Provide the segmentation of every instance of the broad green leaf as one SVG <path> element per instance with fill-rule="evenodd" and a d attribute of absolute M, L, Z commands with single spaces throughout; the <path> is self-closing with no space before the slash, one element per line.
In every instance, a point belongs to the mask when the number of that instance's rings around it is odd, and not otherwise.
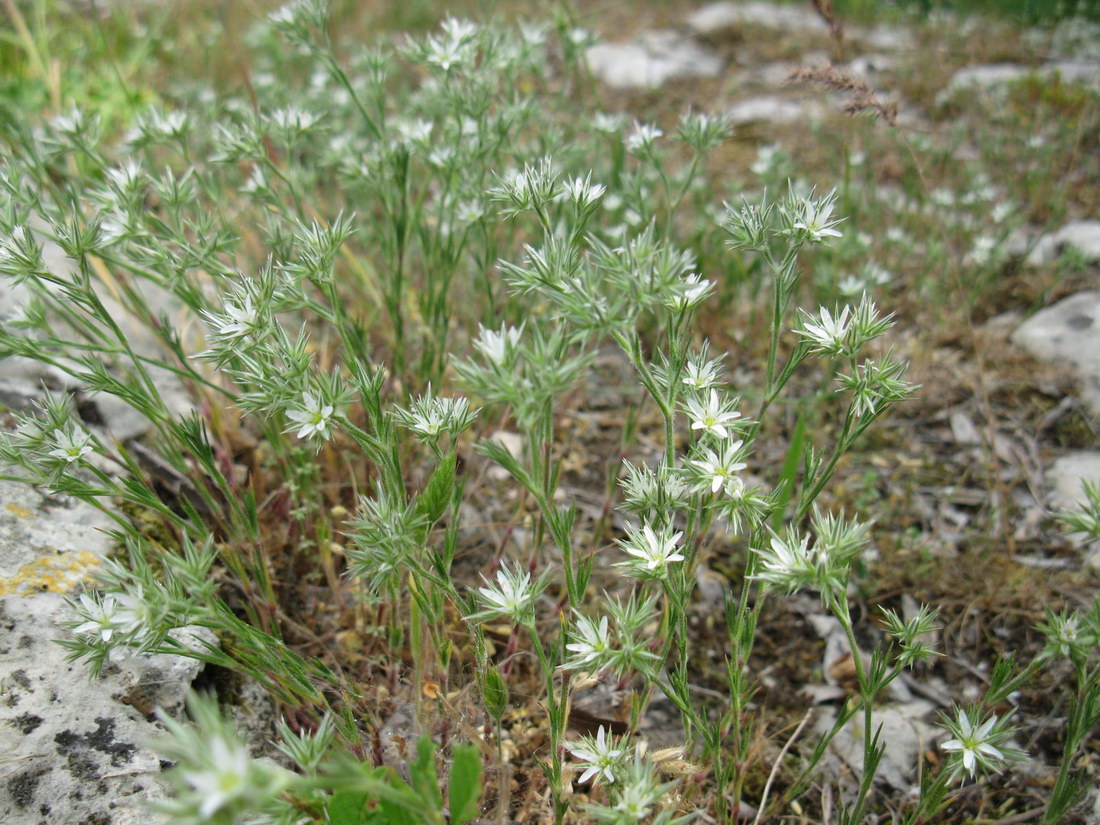
<path fill-rule="evenodd" d="M 477 748 L 472 745 L 458 745 L 452 749 L 452 762 L 449 779 L 448 796 L 451 825 L 463 825 L 480 814 L 479 803 L 482 790 L 481 781 L 481 761 Z"/>
<path fill-rule="evenodd" d="M 442 799 L 437 774 L 435 756 L 435 746 L 429 737 L 423 735 L 417 742 L 417 758 L 410 765 L 410 771 L 413 789 L 420 797 L 426 807 L 438 811 L 442 811 Z"/>
<path fill-rule="evenodd" d="M 457 453 L 450 453 L 438 464 L 418 500 L 418 507 L 428 520 L 429 524 L 436 522 L 442 515 L 451 500 L 454 486 L 457 458 Z"/>
<path fill-rule="evenodd" d="M 495 719 L 500 719 L 506 710 L 508 701 L 508 690 L 503 677 L 498 668 L 493 664 L 488 664 L 482 679 L 482 691 L 486 712 Z"/>
<path fill-rule="evenodd" d="M 367 804 L 369 797 L 364 793 L 344 791 L 336 793 L 327 800 L 326 811 L 329 825 L 363 825 L 367 818 Z"/>

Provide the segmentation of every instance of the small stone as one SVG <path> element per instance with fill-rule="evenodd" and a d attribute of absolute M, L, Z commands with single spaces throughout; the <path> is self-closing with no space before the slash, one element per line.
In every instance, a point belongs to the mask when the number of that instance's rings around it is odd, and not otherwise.
<path fill-rule="evenodd" d="M 1063 82 L 1080 84 L 1094 88 L 1100 87 L 1100 66 L 1092 62 L 1064 60 L 1045 64 L 1041 66 L 1031 66 L 1014 63 L 1002 63 L 971 66 L 960 70 L 954 74 L 943 94 L 948 98 L 954 94 L 965 89 L 993 90 L 1032 75 L 1050 81 L 1057 77 Z"/>
<path fill-rule="evenodd" d="M 1040 360 L 1066 363 L 1073 367 L 1079 379 L 1081 400 L 1092 413 L 1100 415 L 1100 291 L 1087 291 L 1078 293 L 1042 310 L 1023 323 L 1012 335 L 1011 340 Z"/>
<path fill-rule="evenodd" d="M 688 17 L 687 24 L 692 31 L 702 35 L 715 35 L 747 24 L 794 31 L 805 30 L 827 31 L 828 27 L 824 20 L 808 6 L 779 4 L 768 2 L 749 2 L 745 3 L 717 2 L 700 8 Z"/>
<path fill-rule="evenodd" d="M 1087 220 L 1067 223 L 1055 232 L 1040 239 L 1028 256 L 1028 263 L 1035 265 L 1043 265 L 1053 262 L 1069 247 L 1074 248 L 1090 262 L 1100 261 L 1100 220 Z"/>
<path fill-rule="evenodd" d="M 801 120 L 807 116 L 807 110 L 800 102 L 771 95 L 743 99 L 733 104 L 725 112 L 734 126 L 741 126 L 759 122 L 767 123 L 785 124 Z"/>
<path fill-rule="evenodd" d="M 915 699 L 905 702 L 895 702 L 875 708 L 872 723 L 888 745 L 874 779 L 876 785 L 885 785 L 897 791 L 907 790 L 912 783 L 923 748 L 936 738 L 937 729 L 923 720 L 935 710 L 933 703 L 922 699 Z M 861 774 L 863 763 L 863 713 L 857 713 L 848 724 L 831 742 L 826 757 L 822 760 L 821 768 L 842 781 Z M 814 725 L 815 732 L 822 736 L 831 729 L 836 719 L 836 712 L 834 708 L 819 707 Z"/>
<path fill-rule="evenodd" d="M 855 76 L 867 79 L 872 79 L 884 72 L 889 72 L 894 70 L 896 62 L 892 56 L 883 54 L 867 54 L 855 58 L 849 65 L 849 69 Z"/>
<path fill-rule="evenodd" d="M 1080 450 L 1058 458 L 1047 472 L 1047 481 L 1051 491 L 1049 500 L 1051 509 L 1057 513 L 1078 508 L 1087 502 L 1083 490 L 1083 481 L 1089 481 L 1095 484 L 1100 484 L 1100 451 Z"/>
<path fill-rule="evenodd" d="M 601 43 L 590 48 L 587 53 L 588 65 L 593 74 L 612 89 L 658 88 L 670 79 L 697 77 L 715 77 L 723 70 L 724 62 L 719 54 L 670 29 L 643 33 L 636 43 Z"/>
<path fill-rule="evenodd" d="M 878 51 L 894 53 L 914 48 L 916 44 L 915 36 L 912 30 L 907 28 L 887 25 L 880 25 L 869 28 L 845 26 L 845 39 L 857 40 Z"/>

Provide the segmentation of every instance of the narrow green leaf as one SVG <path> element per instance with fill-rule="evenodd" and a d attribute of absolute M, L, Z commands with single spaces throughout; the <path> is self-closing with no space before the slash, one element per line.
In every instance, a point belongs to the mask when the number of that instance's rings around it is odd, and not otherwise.
<path fill-rule="evenodd" d="M 772 526 L 774 530 L 779 530 L 783 525 L 787 508 L 794 492 L 796 479 L 799 466 L 802 460 L 805 436 L 805 411 L 799 413 L 799 415 L 790 439 L 790 446 L 776 486 L 783 491 L 772 514 Z"/>

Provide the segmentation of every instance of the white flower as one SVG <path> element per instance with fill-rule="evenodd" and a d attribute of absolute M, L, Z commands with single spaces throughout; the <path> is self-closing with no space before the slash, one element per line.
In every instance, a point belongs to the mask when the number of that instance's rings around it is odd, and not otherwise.
<path fill-rule="evenodd" d="M 683 383 L 692 388 L 700 391 L 713 388 L 719 381 L 719 359 L 706 361 L 693 359 L 688 361 L 685 366 L 685 373 L 681 379 Z"/>
<path fill-rule="evenodd" d="M 231 742 L 220 736 L 214 736 L 209 742 L 203 768 L 186 768 L 180 770 L 180 777 L 196 791 L 196 796 L 202 800 L 199 806 L 199 814 L 208 819 L 216 812 L 240 797 L 252 796 L 251 758 L 241 742 Z"/>
<path fill-rule="evenodd" d="M 478 589 L 478 597 L 483 606 L 484 610 L 464 618 L 468 621 L 479 621 L 496 617 L 503 617 L 517 624 L 522 624 L 531 619 L 535 600 L 545 584 L 541 578 L 533 582 L 530 574 L 521 570 L 518 566 L 510 569 L 505 563 L 497 572 L 495 585 L 483 576 L 486 585 Z"/>
<path fill-rule="evenodd" d="M 753 172 L 759 176 L 764 176 L 770 171 L 777 156 L 782 156 L 778 146 L 771 144 L 762 144 L 757 151 L 757 158 L 750 167 Z"/>
<path fill-rule="evenodd" d="M 860 294 L 865 290 L 867 286 L 861 278 L 855 275 L 849 274 L 844 277 L 838 284 L 838 289 L 841 294 L 847 297 L 854 297 Z"/>
<path fill-rule="evenodd" d="M 140 189 L 143 183 L 144 170 L 139 162 L 131 158 L 118 167 L 107 170 L 106 175 L 109 182 L 120 192 L 125 193 L 134 192 Z"/>
<path fill-rule="evenodd" d="M 109 642 L 116 628 L 116 619 L 115 615 L 117 604 L 113 596 L 108 595 L 100 603 L 85 593 L 79 596 L 82 607 L 79 611 L 80 618 L 85 619 L 83 623 L 73 628 L 73 633 L 77 635 L 88 633 L 95 633 L 99 635 L 103 642 Z"/>
<path fill-rule="evenodd" d="M 741 417 L 740 413 L 727 408 L 725 403 L 720 399 L 716 390 L 712 388 L 705 404 L 696 398 L 689 398 L 686 402 L 688 414 L 692 421 L 691 429 L 695 430 L 700 429 L 707 433 L 723 439 L 727 438 L 729 434 L 725 425 Z"/>
<path fill-rule="evenodd" d="M 290 410 L 286 416 L 297 425 L 302 425 L 296 434 L 297 438 L 306 438 L 319 435 L 326 439 L 330 432 L 328 427 L 330 419 L 334 411 L 333 404 L 324 404 L 319 397 L 309 392 L 302 392 L 302 408 Z"/>
<path fill-rule="evenodd" d="M 628 567 L 641 578 L 665 578 L 668 564 L 684 560 L 684 556 L 676 551 L 676 546 L 683 536 L 682 532 L 672 533 L 670 528 L 663 528 L 659 536 L 647 523 L 640 531 L 632 531 L 629 540 L 619 543 L 625 552 L 635 557 L 618 565 Z"/>
<path fill-rule="evenodd" d="M 211 327 L 211 331 L 216 337 L 229 340 L 246 339 L 258 330 L 261 324 L 260 314 L 254 303 L 251 295 L 246 294 L 240 302 L 227 301 L 223 307 L 223 314 L 217 314 L 205 311 L 203 313 Z"/>
<path fill-rule="evenodd" d="M 738 451 L 744 443 L 741 439 L 731 444 L 726 444 L 722 446 L 720 454 L 716 454 L 712 449 L 706 448 L 703 459 L 690 461 L 692 465 L 701 472 L 704 487 L 709 485 L 713 494 L 734 480 L 738 471 L 746 468 L 747 464 L 735 460 Z"/>
<path fill-rule="evenodd" d="M 676 293 L 665 303 L 672 308 L 681 310 L 695 307 L 705 299 L 712 289 L 712 284 L 709 280 L 701 279 L 700 275 L 692 273 L 673 285 Z"/>
<path fill-rule="evenodd" d="M 594 620 L 578 613 L 576 624 L 572 633 L 572 637 L 575 641 L 566 645 L 566 649 L 575 653 L 562 667 L 566 669 L 575 669 L 596 663 L 611 647 L 607 616 L 603 616 L 597 626 Z"/>
<path fill-rule="evenodd" d="M 473 342 L 474 346 L 491 361 L 499 365 L 506 363 L 510 354 L 518 346 L 522 330 L 522 325 L 518 328 L 505 325 L 498 331 L 489 330 L 479 324 L 479 337 Z"/>
<path fill-rule="evenodd" d="M 608 738 L 601 724 L 595 738 L 586 737 L 576 744 L 569 746 L 570 753 L 579 759 L 584 771 L 577 781 L 580 785 L 595 777 L 598 780 L 603 779 L 610 783 L 615 782 L 615 770 L 619 765 L 626 751 L 620 747 L 616 747 L 617 743 L 614 737 Z"/>
<path fill-rule="evenodd" d="M 831 219 L 832 212 L 835 206 L 835 191 L 819 201 L 811 197 L 801 199 L 797 205 L 792 227 L 804 233 L 808 240 L 815 243 L 821 243 L 825 237 L 842 237 L 842 233 L 835 228 L 840 219 Z"/>
<path fill-rule="evenodd" d="M 989 236 L 978 236 L 974 242 L 973 247 L 966 257 L 967 261 L 978 266 L 982 266 L 987 264 L 994 260 L 996 254 L 999 250 L 999 243 L 996 238 Z"/>
<path fill-rule="evenodd" d="M 992 717 L 976 728 L 967 711 L 959 711 L 953 725 L 948 725 L 957 738 L 945 742 L 941 747 L 946 751 L 960 751 L 963 765 L 966 771 L 973 776 L 979 764 L 988 765 L 991 760 L 1003 760 L 1006 756 L 989 741 L 997 721 L 997 716 Z"/>
<path fill-rule="evenodd" d="M 562 185 L 562 196 L 573 202 L 576 208 L 581 211 L 588 211 L 594 208 L 606 192 L 606 187 L 601 184 L 591 183 L 591 173 L 584 178 L 578 177 L 566 182 Z"/>
<path fill-rule="evenodd" d="M 90 434 L 75 425 L 67 431 L 56 430 L 54 437 L 55 449 L 50 451 L 49 455 L 62 459 L 70 464 L 81 459 L 93 450 Z"/>
<path fill-rule="evenodd" d="M 809 536 L 803 536 L 800 541 L 798 536 L 789 532 L 785 538 L 773 535 L 770 542 L 770 548 L 754 549 L 763 569 L 750 577 L 773 587 L 785 590 L 789 593 L 806 586 L 813 586 L 818 579 L 817 552 L 809 547 Z"/>
<path fill-rule="evenodd" d="M 319 120 L 317 115 L 305 111 L 294 105 L 290 105 L 276 110 L 270 114 L 270 121 L 282 131 L 290 133 L 304 133 L 313 127 Z"/>
<path fill-rule="evenodd" d="M 635 122 L 633 130 L 626 138 L 625 143 L 627 150 L 632 153 L 637 153 L 648 151 L 652 146 L 656 139 L 663 135 L 663 131 L 655 126 L 648 124 L 644 124 Z"/>
<path fill-rule="evenodd" d="M 114 615 L 114 625 L 117 630 L 131 637 L 133 641 L 140 642 L 154 633 L 158 619 L 157 612 L 144 592 L 143 587 L 140 583 L 133 593 L 122 593 L 115 596 L 118 602 L 118 607 Z"/>
<path fill-rule="evenodd" d="M 614 113 L 597 112 L 593 117 L 591 125 L 594 130 L 606 134 L 617 134 L 622 130 L 625 119 L 622 114 Z"/>
<path fill-rule="evenodd" d="M 473 421 L 477 413 L 471 410 L 467 398 L 443 398 L 433 396 L 429 387 L 428 394 L 419 397 L 409 409 L 397 408 L 394 413 L 402 425 L 408 428 L 422 439 L 434 440 L 447 431 L 455 436 L 466 429 Z"/>
<path fill-rule="evenodd" d="M 802 310 L 803 318 L 803 328 L 794 331 L 801 336 L 811 343 L 813 352 L 836 354 L 844 353 L 851 324 L 850 307 L 845 306 L 843 310 L 835 315 L 826 307 L 822 307 L 817 318 Z"/>

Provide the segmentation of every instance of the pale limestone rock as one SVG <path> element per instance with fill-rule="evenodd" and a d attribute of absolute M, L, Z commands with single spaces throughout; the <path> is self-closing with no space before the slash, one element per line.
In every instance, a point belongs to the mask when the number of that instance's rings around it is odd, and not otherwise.
<path fill-rule="evenodd" d="M 1100 414 L 1100 291 L 1088 291 L 1078 293 L 1042 310 L 1023 323 L 1012 335 L 1012 342 L 1027 350 L 1039 360 L 1065 362 L 1073 367 L 1079 378 L 1081 401 L 1095 414 Z"/>
<path fill-rule="evenodd" d="M 92 822 L 114 825 L 162 822 L 143 807 L 144 800 L 162 795 L 157 779 L 161 763 L 147 743 L 159 731 L 151 716 L 158 705 L 178 714 L 189 686 L 203 665 L 192 660 L 166 656 L 119 655 L 105 665 L 102 678 L 92 681 L 86 664 L 65 662 L 67 651 L 55 642 L 69 634 L 63 623 L 77 618 L 66 602 L 100 567 L 113 542 L 103 531 L 114 523 L 91 506 L 68 499 L 49 499 L 23 484 L 0 482 L 0 647 L 4 663 L 0 683 L 0 820 L 7 825 Z M 196 635 L 183 629 L 181 640 Z M 205 638 L 213 641 L 213 634 L 202 629 Z"/>
<path fill-rule="evenodd" d="M 690 38 L 671 30 L 659 30 L 644 33 L 633 43 L 602 43 L 591 47 L 587 52 L 588 65 L 593 74 L 612 89 L 629 89 L 658 88 L 670 79 L 700 77 L 715 77 L 723 70 L 724 62 L 721 56 Z"/>
<path fill-rule="evenodd" d="M 1047 481 L 1051 489 L 1050 498 L 1051 509 L 1059 512 L 1078 508 L 1086 501 L 1082 487 L 1083 482 L 1088 481 L 1100 485 L 1100 451 L 1080 450 L 1058 458 L 1047 472 Z"/>
<path fill-rule="evenodd" d="M 799 101 L 772 95 L 765 95 L 746 99 L 735 102 L 726 109 L 726 114 L 734 126 L 760 122 L 781 124 L 790 123 L 803 119 L 809 114 L 806 107 Z"/>
<path fill-rule="evenodd" d="M 1060 60 L 1046 63 L 1039 66 L 1031 66 L 1014 63 L 1004 63 L 970 66 L 960 70 L 954 74 L 943 94 L 947 98 L 964 89 L 973 89 L 991 91 L 1015 81 L 1034 75 L 1045 80 L 1050 80 L 1057 76 L 1064 82 L 1076 83 L 1094 88 L 1100 88 L 1100 65 L 1090 61 Z"/>
<path fill-rule="evenodd" d="M 715 2 L 700 8 L 688 17 L 687 24 L 692 31 L 704 35 L 712 35 L 747 24 L 787 30 L 812 30 L 827 32 L 828 28 L 824 20 L 807 4 L 792 5 L 767 2 Z"/>
<path fill-rule="evenodd" d="M 1028 262 L 1034 265 L 1042 265 L 1055 261 L 1067 247 L 1072 247 L 1082 254 L 1089 261 L 1100 261 L 1100 220 L 1085 220 L 1068 223 L 1055 232 L 1040 239 L 1028 256 Z"/>

